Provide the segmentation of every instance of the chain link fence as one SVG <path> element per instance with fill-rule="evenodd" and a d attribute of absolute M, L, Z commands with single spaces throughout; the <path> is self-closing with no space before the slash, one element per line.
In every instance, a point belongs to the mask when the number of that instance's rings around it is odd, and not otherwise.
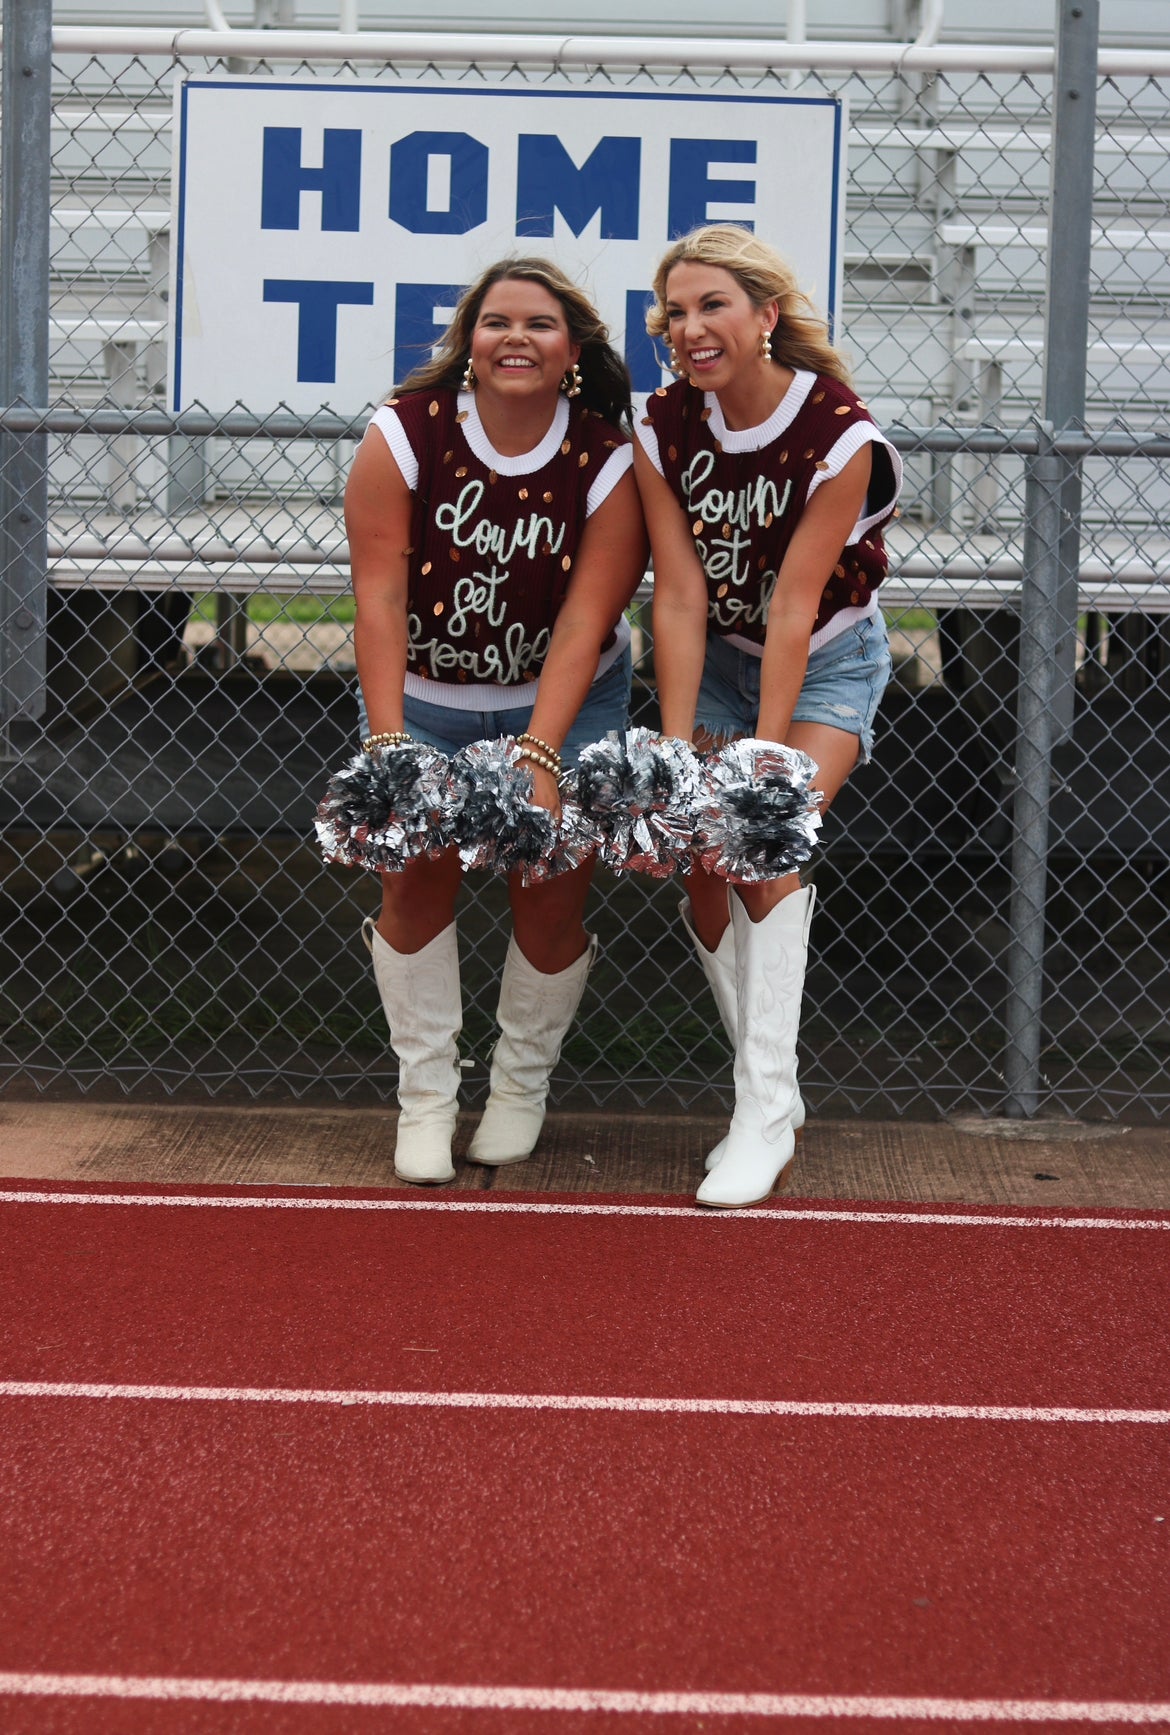
<path fill-rule="evenodd" d="M 810 1103 L 819 1113 L 1036 1112 L 1163 1116 L 1170 1105 L 1170 474 L 1170 130 L 1164 78 L 1106 75 L 1098 84 L 1084 437 L 1054 435 L 1043 419 L 1042 371 L 1065 336 L 1044 323 L 1054 97 L 1052 73 L 770 70 L 738 74 L 743 89 L 847 93 L 851 118 L 843 337 L 861 394 L 907 455 L 908 482 L 883 595 L 896 658 L 873 766 L 858 772 L 825 825 L 801 1061 Z M 29 452 L 48 439 L 48 598 L 44 710 L 23 702 L 26 599 L 11 576 L 4 594 L 5 748 L 0 770 L 0 1078 L 233 1090 L 390 1095 L 394 1068 L 357 927 L 377 899 L 371 881 L 322 866 L 310 835 L 315 796 L 355 736 L 352 616 L 340 498 L 358 427 L 336 418 L 168 416 L 165 401 L 172 90 L 180 77 L 294 67 L 115 52 L 56 57 L 51 136 L 51 305 L 48 403 L 0 413 L 10 549 Z M 593 912 L 604 950 L 556 1079 L 557 1102 L 683 1109 L 728 1099 L 730 1059 L 676 916 L 679 887 L 598 877 Z M 462 894 L 467 1100 L 483 1098 L 508 919 L 502 886 L 477 877 Z M 521 89 L 547 83 L 550 67 L 301 63 L 296 76 Z M 644 595 L 634 605 L 635 721 L 656 723 L 651 614 Z M 725 70 L 596 67 L 579 81 L 701 87 Z M 1049 571 L 1047 637 L 1035 638 L 1027 587 Z M 1031 1044 L 1029 1082 L 1012 1084 L 1012 1053 Z M 1039 910 L 1021 911 L 1027 881 L 1039 861 Z"/>

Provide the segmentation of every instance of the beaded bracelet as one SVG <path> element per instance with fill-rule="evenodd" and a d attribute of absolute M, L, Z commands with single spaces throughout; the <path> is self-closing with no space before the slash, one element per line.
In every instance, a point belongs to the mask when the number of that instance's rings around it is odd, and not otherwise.
<path fill-rule="evenodd" d="M 545 741 L 526 730 L 517 737 L 518 742 L 527 743 L 546 754 L 553 759 L 560 765 L 561 757 L 560 752 Z"/>
<path fill-rule="evenodd" d="M 409 734 L 403 731 L 391 731 L 371 734 L 362 741 L 362 750 L 368 753 L 381 746 L 393 746 L 412 743 L 413 739 Z"/>
<path fill-rule="evenodd" d="M 559 780 L 562 773 L 562 769 L 558 760 L 554 760 L 534 749 L 529 747 L 522 747 L 519 752 L 518 757 L 522 759 L 526 759 L 549 772 Z"/>

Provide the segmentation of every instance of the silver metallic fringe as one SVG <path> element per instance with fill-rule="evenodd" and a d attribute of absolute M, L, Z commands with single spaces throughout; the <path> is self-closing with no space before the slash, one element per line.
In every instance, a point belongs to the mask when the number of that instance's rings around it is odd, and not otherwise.
<path fill-rule="evenodd" d="M 698 857 L 705 870 L 741 884 L 765 881 L 789 874 L 810 858 L 820 826 L 820 793 L 809 788 L 816 764 L 801 751 L 766 741 L 747 739 L 731 742 L 704 761 L 706 794 L 696 833 Z"/>
<path fill-rule="evenodd" d="M 325 860 L 372 872 L 401 871 L 412 859 L 437 855 L 452 844 L 455 814 L 446 756 L 429 746 L 410 743 L 359 752 L 331 777 L 317 811 L 315 829 Z"/>
<path fill-rule="evenodd" d="M 599 836 L 599 857 L 611 870 L 641 872 L 655 878 L 667 878 L 687 862 L 691 851 L 703 785 L 700 762 L 687 742 L 638 727 L 621 734 L 615 732 L 582 750 L 575 779 L 578 801 Z"/>
<path fill-rule="evenodd" d="M 512 738 L 474 742 L 457 754 L 451 762 L 451 778 L 458 815 L 455 830 L 464 868 L 488 870 L 503 875 L 518 873 L 525 886 L 538 884 L 579 866 L 595 851 L 597 839 L 576 802 L 565 794 L 559 821 L 546 809 L 534 803 L 532 771 Z"/>

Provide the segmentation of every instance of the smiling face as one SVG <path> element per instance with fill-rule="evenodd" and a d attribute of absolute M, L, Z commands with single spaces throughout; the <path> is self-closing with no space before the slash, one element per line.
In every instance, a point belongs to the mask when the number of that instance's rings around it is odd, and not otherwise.
<path fill-rule="evenodd" d="M 753 303 L 734 276 L 724 268 L 687 261 L 676 264 L 667 278 L 665 303 L 669 324 L 669 339 L 685 372 L 702 388 L 718 393 L 771 366 L 762 356 L 762 335 L 774 328 L 778 311 L 774 301 L 761 308 Z"/>
<path fill-rule="evenodd" d="M 538 283 L 523 279 L 505 279 L 493 285 L 485 296 L 471 337 L 471 357 L 479 388 L 513 399 L 554 398 L 565 373 L 578 358 L 581 350 L 571 339 L 565 312 L 558 299 Z"/>

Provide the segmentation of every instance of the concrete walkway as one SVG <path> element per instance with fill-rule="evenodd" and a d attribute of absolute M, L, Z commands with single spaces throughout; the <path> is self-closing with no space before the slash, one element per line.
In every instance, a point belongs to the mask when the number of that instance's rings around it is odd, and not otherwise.
<path fill-rule="evenodd" d="M 381 1108 L 335 1106 L 100 1103 L 0 1099 L 0 1177 L 90 1182 L 400 1187 L 391 1174 L 394 1111 Z M 811 1121 L 789 1192 L 794 1197 L 917 1202 L 959 1202 L 1026 1206 L 1170 1209 L 1170 1128 L 1053 1121 L 1030 1123 L 957 1119 L 949 1123 Z M 459 1163 L 455 1187 L 475 1190 L 690 1194 L 701 1179 L 703 1155 L 725 1129 L 725 1122 L 706 1117 L 565 1113 L 550 1114 L 538 1153 L 527 1162 L 496 1171 Z M 468 1144 L 476 1116 L 461 1120 L 457 1156 Z"/>

